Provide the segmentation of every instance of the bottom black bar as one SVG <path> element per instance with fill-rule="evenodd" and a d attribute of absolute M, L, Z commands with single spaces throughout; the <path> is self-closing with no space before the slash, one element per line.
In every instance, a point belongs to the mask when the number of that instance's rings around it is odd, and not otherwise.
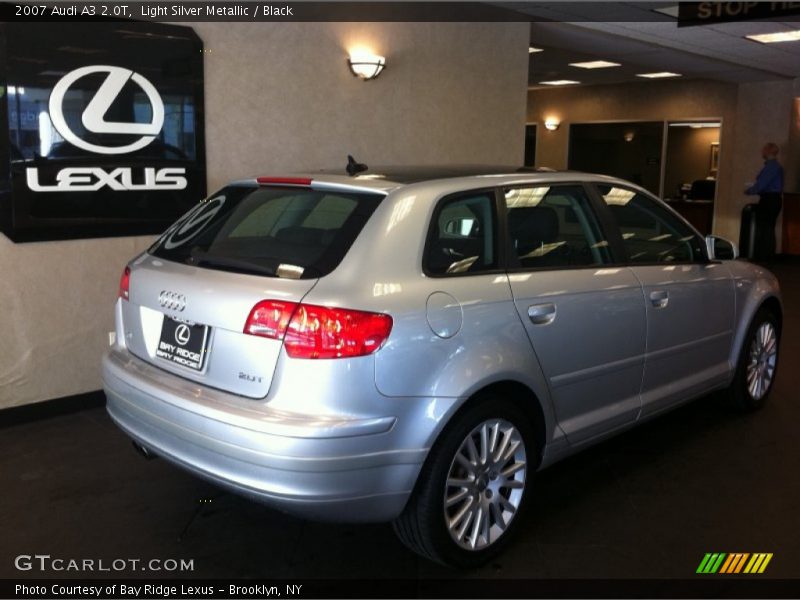
<path fill-rule="evenodd" d="M 455 579 L 382 580 L 286 580 L 282 579 L 244 580 L 103 580 L 99 579 L 33 580 L 3 580 L 0 584 L 0 597 L 10 599 L 59 599 L 72 600 L 88 598 L 165 599 L 212 599 L 341 598 L 796 598 L 800 596 L 800 579 L 762 579 L 758 577 L 706 575 L 690 579 L 472 579 L 466 576 Z"/>

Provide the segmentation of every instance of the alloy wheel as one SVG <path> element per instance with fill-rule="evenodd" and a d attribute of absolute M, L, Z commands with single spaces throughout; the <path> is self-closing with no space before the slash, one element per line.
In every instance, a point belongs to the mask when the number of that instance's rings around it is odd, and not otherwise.
<path fill-rule="evenodd" d="M 462 442 L 449 468 L 443 497 L 446 526 L 451 537 L 461 548 L 474 551 L 484 549 L 496 542 L 506 531 L 519 510 L 525 488 L 527 465 L 525 443 L 518 429 L 507 420 L 495 418 L 484 421 L 473 429 Z"/>
<path fill-rule="evenodd" d="M 773 324 L 767 321 L 760 324 L 754 336 L 750 346 L 746 371 L 746 379 L 748 392 L 754 400 L 759 400 L 764 397 L 769 390 L 773 380 L 777 359 L 777 335 Z"/>

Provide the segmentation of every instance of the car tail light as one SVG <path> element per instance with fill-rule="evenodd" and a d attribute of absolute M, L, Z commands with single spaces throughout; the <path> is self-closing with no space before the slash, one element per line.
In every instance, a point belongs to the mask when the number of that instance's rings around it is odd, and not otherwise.
<path fill-rule="evenodd" d="M 393 323 L 390 315 L 345 309 L 267 300 L 258 303 L 251 312 L 244 329 L 245 333 L 283 340 L 288 355 L 293 358 L 320 359 L 358 357 L 368 355 L 378 350 L 389 336 Z"/>
<path fill-rule="evenodd" d="M 125 300 L 129 300 L 130 272 L 131 273 L 130 267 L 126 266 L 120 279 L 118 297 Z"/>
<path fill-rule="evenodd" d="M 269 300 L 265 300 L 256 304 L 251 311 L 245 324 L 244 333 L 275 339 L 282 339 L 286 331 L 289 321 L 297 307 L 297 303 Z"/>

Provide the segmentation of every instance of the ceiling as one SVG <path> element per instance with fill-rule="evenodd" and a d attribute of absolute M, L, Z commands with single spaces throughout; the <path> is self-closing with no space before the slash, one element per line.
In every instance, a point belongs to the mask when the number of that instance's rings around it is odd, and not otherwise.
<path fill-rule="evenodd" d="M 532 88 L 543 88 L 539 81 L 558 79 L 578 80 L 583 84 L 600 84 L 642 81 L 636 74 L 657 71 L 679 72 L 684 78 L 701 78 L 733 83 L 749 82 L 800 77 L 800 41 L 771 44 L 763 44 L 746 39 L 744 35 L 800 29 L 800 22 L 774 21 L 745 21 L 679 28 L 675 18 L 656 10 L 674 11 L 677 4 L 673 2 L 632 3 L 616 2 L 552 2 L 546 5 L 505 4 L 531 17 L 531 45 L 545 50 L 530 55 L 529 84 Z M 568 63 L 599 59 L 621 63 L 621 67 L 589 70 L 572 67 Z"/>

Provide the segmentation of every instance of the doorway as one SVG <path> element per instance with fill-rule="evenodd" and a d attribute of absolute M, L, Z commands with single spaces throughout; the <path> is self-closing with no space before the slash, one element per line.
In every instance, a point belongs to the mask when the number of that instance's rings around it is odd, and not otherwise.
<path fill-rule="evenodd" d="M 569 169 L 615 176 L 632 182 L 658 195 L 661 187 L 661 170 L 664 127 L 662 120 L 651 122 L 626 122 L 574 124 L 570 127 L 568 162 Z"/>
<path fill-rule="evenodd" d="M 524 166 L 535 166 L 536 162 L 536 148 L 537 124 L 527 124 L 525 128 L 524 164 Z"/>

